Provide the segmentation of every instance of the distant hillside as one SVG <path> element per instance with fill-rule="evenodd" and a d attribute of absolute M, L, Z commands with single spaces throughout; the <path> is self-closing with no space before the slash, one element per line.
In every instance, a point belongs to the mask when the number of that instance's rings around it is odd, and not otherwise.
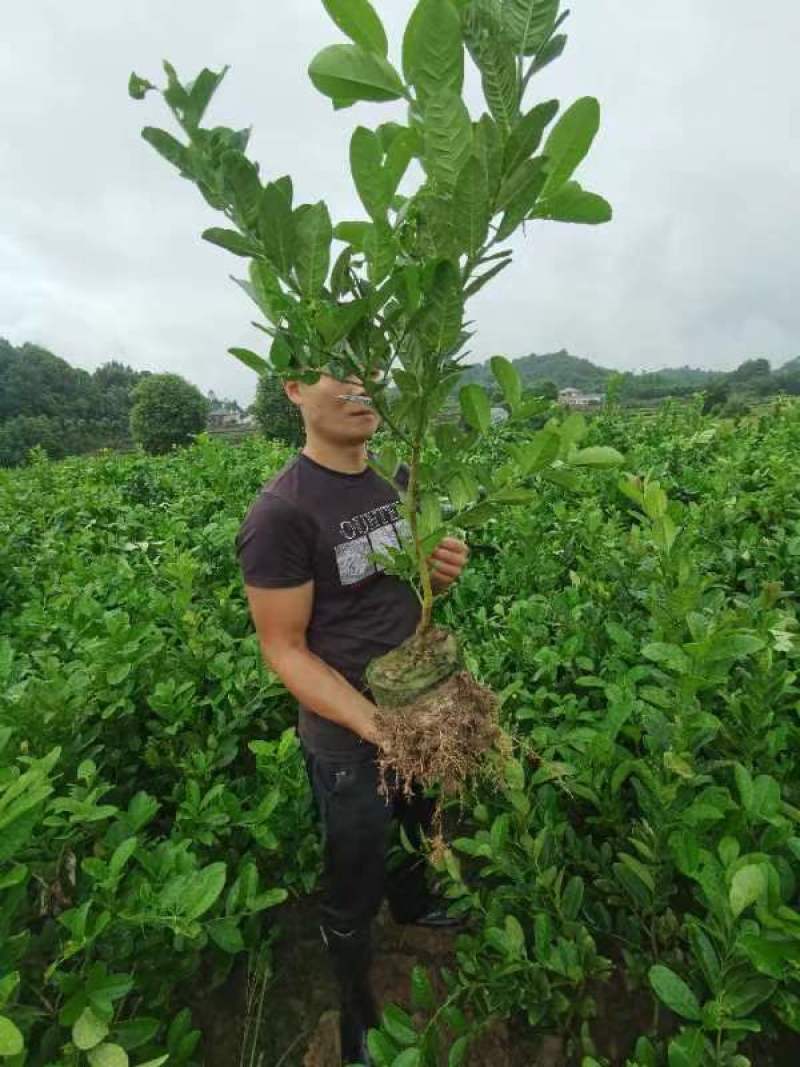
<path fill-rule="evenodd" d="M 545 382 L 551 382 L 560 389 L 572 387 L 591 393 L 603 393 L 610 378 L 618 375 L 621 379 L 621 399 L 626 400 L 651 400 L 671 395 L 681 396 L 725 384 L 731 391 L 759 395 L 767 395 L 781 391 L 800 394 L 800 357 L 796 357 L 775 370 L 771 369 L 768 359 L 748 359 L 732 372 L 713 371 L 685 366 L 638 373 L 613 371 L 562 350 L 551 354 L 532 354 L 512 360 L 527 389 Z M 488 363 L 467 366 L 461 379 L 464 384 L 475 382 L 493 390 L 496 386 Z"/>
<path fill-rule="evenodd" d="M 91 373 L 74 367 L 44 348 L 31 344 L 15 347 L 0 337 L 0 467 L 8 467 L 23 463 L 29 449 L 40 444 L 53 459 L 89 451 L 102 447 L 116 447 L 127 438 L 132 389 L 147 372 L 138 372 L 116 361 L 110 361 Z"/>
<path fill-rule="evenodd" d="M 544 381 L 552 381 L 559 389 L 571 386 L 589 391 L 600 391 L 607 380 L 614 372 L 606 368 L 600 367 L 586 359 L 569 354 L 565 349 L 555 353 L 538 355 L 534 354 L 518 358 L 512 361 L 521 376 L 525 386 Z M 493 377 L 488 363 L 470 366 L 465 370 L 461 380 L 463 384 L 476 383 L 486 386 L 493 385 Z"/>

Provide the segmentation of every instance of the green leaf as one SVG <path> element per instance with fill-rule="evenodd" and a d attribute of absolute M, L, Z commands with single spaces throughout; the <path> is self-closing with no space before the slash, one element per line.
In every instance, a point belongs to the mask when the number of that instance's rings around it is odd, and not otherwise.
<path fill-rule="evenodd" d="M 210 909 L 216 901 L 223 889 L 226 878 L 226 864 L 222 862 L 217 862 L 206 867 L 192 875 L 190 882 L 180 902 L 182 914 L 189 920 L 197 919 Z"/>
<path fill-rule="evenodd" d="M 680 674 L 686 674 L 689 669 L 689 659 L 679 646 L 672 644 L 660 642 L 654 642 L 643 647 L 642 654 L 649 659 Z"/>
<path fill-rule="evenodd" d="M 129 1067 L 129 1058 L 126 1052 L 120 1045 L 108 1043 L 97 1046 L 88 1053 L 88 1062 L 91 1067 Z"/>
<path fill-rule="evenodd" d="M 406 81 L 414 85 L 423 106 L 427 97 L 442 89 L 449 89 L 457 94 L 461 93 L 464 75 L 464 54 L 459 13 L 451 0 L 419 0 L 408 22 L 404 36 L 402 57 L 403 69 Z"/>
<path fill-rule="evenodd" d="M 381 20 L 368 0 L 323 0 L 323 4 L 334 22 L 354 43 L 369 51 L 386 57 L 388 53 L 388 43 L 385 31 Z"/>
<path fill-rule="evenodd" d="M 576 101 L 562 116 L 551 132 L 544 147 L 544 154 L 547 159 L 548 177 L 541 195 L 543 199 L 550 197 L 568 181 L 589 150 L 599 128 L 600 118 L 599 104 L 595 98 L 585 97 Z"/>
<path fill-rule="evenodd" d="M 356 44 L 340 44 L 326 47 L 313 59 L 309 67 L 309 75 L 317 90 L 330 98 L 352 102 L 358 100 L 381 102 L 400 99 L 404 94 L 404 86 L 396 70 L 386 59 Z"/>
<path fill-rule="evenodd" d="M 87 1007 L 83 1011 L 72 1028 L 72 1041 L 78 1049 L 86 1051 L 92 1049 L 102 1041 L 109 1034 L 109 1027 L 105 1022 L 96 1016 L 91 1007 Z"/>
<path fill-rule="evenodd" d="M 412 1021 L 408 1015 L 397 1006 L 389 1004 L 382 1013 L 382 1025 L 391 1038 L 402 1046 L 410 1046 L 415 1044 L 417 1040 L 417 1034 Z"/>
<path fill-rule="evenodd" d="M 386 157 L 384 168 L 388 184 L 390 201 L 394 197 L 401 182 L 415 153 L 417 138 L 411 130 L 403 128 L 385 151 Z"/>
<path fill-rule="evenodd" d="M 327 277 L 330 261 L 330 252 L 333 235 L 332 226 L 327 206 L 321 201 L 313 205 L 303 205 L 294 212 L 295 233 L 296 237 L 295 270 L 301 288 L 306 296 L 317 296 L 322 288 Z"/>
<path fill-rule="evenodd" d="M 432 350 L 438 352 L 448 352 L 457 342 L 461 332 L 463 313 L 463 299 L 459 271 L 449 260 L 444 260 L 437 265 L 431 292 L 426 302 L 420 327 L 420 335 L 426 345 Z"/>
<path fill-rule="evenodd" d="M 495 505 L 488 502 L 481 502 L 458 516 L 458 524 L 465 529 L 482 525 L 497 515 L 500 509 Z"/>
<path fill-rule="evenodd" d="M 752 776 L 746 767 L 739 763 L 734 764 L 734 776 L 742 805 L 749 814 L 753 808 L 754 797 Z"/>
<path fill-rule="evenodd" d="M 132 836 L 124 840 L 114 851 L 109 862 L 109 869 L 113 876 L 119 875 L 135 852 L 138 842 L 136 837 Z"/>
<path fill-rule="evenodd" d="M 777 780 L 769 775 L 760 775 L 753 781 L 753 794 L 752 815 L 767 821 L 775 817 L 779 814 L 781 806 L 781 789 Z"/>
<path fill-rule="evenodd" d="M 701 1011 L 699 1003 L 695 995 L 686 983 L 670 969 L 662 965 L 654 965 L 648 972 L 651 985 L 656 994 L 663 1003 L 681 1017 L 696 1021 L 701 1019 Z"/>
<path fill-rule="evenodd" d="M 610 221 L 613 213 L 610 204 L 601 196 L 584 190 L 577 182 L 568 182 L 551 197 L 539 201 L 529 217 L 531 218 L 570 223 L 594 225 L 602 224 Z"/>
<path fill-rule="evenodd" d="M 259 205 L 262 189 L 257 168 L 244 154 L 238 151 L 228 151 L 222 155 L 222 168 L 225 184 L 236 209 L 237 221 L 243 228 L 255 225 L 258 217 Z"/>
<path fill-rule="evenodd" d="M 351 244 L 358 251 L 363 251 L 366 238 L 371 231 L 372 227 L 371 223 L 364 221 L 345 221 L 337 224 L 334 229 L 333 234 L 336 239 Z"/>
<path fill-rule="evenodd" d="M 767 892 L 767 877 L 764 866 L 760 864 L 749 864 L 737 870 L 733 877 L 729 893 L 729 902 L 734 918 L 738 917 L 745 909 L 757 901 Z"/>
<path fill-rule="evenodd" d="M 316 321 L 317 327 L 326 345 L 331 346 L 336 344 L 349 334 L 355 325 L 364 318 L 368 307 L 367 300 L 356 300 L 336 305 L 326 304 L 321 308 Z"/>
<path fill-rule="evenodd" d="M 503 137 L 497 124 L 489 115 L 484 114 L 474 126 L 473 139 L 475 153 L 482 162 L 486 171 L 490 204 L 494 205 L 499 190 L 503 172 Z"/>
<path fill-rule="evenodd" d="M 461 1035 L 453 1044 L 450 1049 L 448 1057 L 448 1067 L 462 1067 L 465 1060 L 469 1045 L 469 1035 Z"/>
<path fill-rule="evenodd" d="M 160 1020 L 152 1017 L 141 1017 L 114 1024 L 115 1036 L 119 1044 L 128 1051 L 138 1048 L 152 1040 L 158 1032 L 161 1026 Z"/>
<path fill-rule="evenodd" d="M 392 1067 L 419 1067 L 421 1060 L 421 1053 L 419 1048 L 414 1047 L 406 1049 L 397 1056 L 392 1063 Z"/>
<path fill-rule="evenodd" d="M 147 92 L 156 89 L 156 86 L 132 72 L 129 79 L 128 86 L 129 95 L 134 99 L 140 100 L 145 98 Z"/>
<path fill-rule="evenodd" d="M 375 1062 L 376 1067 L 391 1067 L 392 1062 L 399 1051 L 394 1043 L 383 1033 L 379 1030 L 375 1029 L 369 1029 L 367 1041 L 369 1052 Z"/>
<path fill-rule="evenodd" d="M 486 432 L 491 424 L 491 404 L 487 393 L 480 385 L 473 383 L 461 388 L 459 392 L 459 402 L 462 414 L 468 425 L 481 432 Z"/>
<path fill-rule="evenodd" d="M 503 17 L 506 30 L 512 41 L 516 52 L 527 55 L 536 54 L 549 38 L 553 30 L 558 12 L 560 0 L 504 0 Z"/>
<path fill-rule="evenodd" d="M 20 980 L 19 972 L 9 972 L 0 979 L 0 1008 L 4 1007 L 19 984 Z"/>
<path fill-rule="evenodd" d="M 558 456 L 560 445 L 560 439 L 557 433 L 548 429 L 543 429 L 535 434 L 532 438 L 514 449 L 513 454 L 524 474 L 529 474 L 543 469 L 551 464 Z"/>
<path fill-rule="evenodd" d="M 379 137 L 371 130 L 359 125 L 353 133 L 350 144 L 350 166 L 357 192 L 368 214 L 375 220 L 384 220 L 391 198 L 388 177 L 383 168 L 383 151 Z"/>
<path fill-rule="evenodd" d="M 166 1054 L 155 1059 L 149 1060 L 144 1063 L 137 1065 L 137 1067 L 162 1067 L 169 1059 L 169 1054 Z"/>
<path fill-rule="evenodd" d="M 614 448 L 607 446 L 592 446 L 575 452 L 570 457 L 570 464 L 577 466 L 587 466 L 608 469 L 620 466 L 624 461 L 624 457 Z"/>
<path fill-rule="evenodd" d="M 230 917 L 225 917 L 210 922 L 207 926 L 207 932 L 216 945 L 226 952 L 232 955 L 241 951 L 246 947 L 236 920 Z"/>
<path fill-rule="evenodd" d="M 249 257 L 259 254 L 259 249 L 247 238 L 236 231 L 220 228 L 209 228 L 202 233 L 202 238 L 207 241 L 240 256 Z"/>
<path fill-rule="evenodd" d="M 759 651 L 765 647 L 765 640 L 754 635 L 742 633 L 733 633 L 714 638 L 711 647 L 708 652 L 708 658 L 713 661 L 741 658 Z"/>
<path fill-rule="evenodd" d="M 525 937 L 524 932 L 518 920 L 512 915 L 506 915 L 504 924 L 507 943 L 510 951 L 512 955 L 517 956 L 521 955 L 525 946 Z"/>
<path fill-rule="evenodd" d="M 460 96 L 444 88 L 428 99 L 425 109 L 423 132 L 423 159 L 427 172 L 446 189 L 452 189 L 472 152 L 473 140 L 472 126 L 468 110 Z"/>
<path fill-rule="evenodd" d="M 546 162 L 542 156 L 526 161 L 505 181 L 500 191 L 497 206 L 506 209 L 504 217 L 496 235 L 496 240 L 504 240 L 511 235 L 520 223 L 526 218 L 536 202 L 547 179 Z"/>
<path fill-rule="evenodd" d="M 623 865 L 633 872 L 645 886 L 649 889 L 651 893 L 655 894 L 655 882 L 652 874 L 648 868 L 640 861 L 634 857 L 624 852 L 619 852 L 619 858 Z"/>
<path fill-rule="evenodd" d="M 687 925 L 688 938 L 694 955 L 701 968 L 706 981 L 712 993 L 716 993 L 719 988 L 721 973 L 719 957 L 710 939 L 702 929 L 697 921 L 689 921 Z"/>
<path fill-rule="evenodd" d="M 588 431 L 588 428 L 585 417 L 579 412 L 571 412 L 564 420 L 559 429 L 562 444 L 566 451 L 572 445 L 583 439 Z"/>
<path fill-rule="evenodd" d="M 290 203 L 280 188 L 274 183 L 269 183 L 261 193 L 259 208 L 259 230 L 266 254 L 277 271 L 283 278 L 288 279 L 293 264 L 296 245 L 294 220 Z"/>
<path fill-rule="evenodd" d="M 565 48 L 567 41 L 567 36 L 562 33 L 551 38 L 538 53 L 533 64 L 533 72 L 535 73 L 541 70 L 561 55 Z"/>
<path fill-rule="evenodd" d="M 460 511 L 475 502 L 479 495 L 479 487 L 477 481 L 472 473 L 466 469 L 461 471 L 457 471 L 447 483 L 447 492 L 455 510 Z"/>
<path fill-rule="evenodd" d="M 413 967 L 411 978 L 411 988 L 412 1006 L 416 1010 L 433 1011 L 435 1004 L 435 995 L 430 978 L 425 968 L 418 964 Z"/>
<path fill-rule="evenodd" d="M 227 65 L 219 72 L 214 72 L 206 68 L 202 70 L 195 80 L 186 86 L 188 97 L 185 105 L 183 125 L 188 129 L 196 129 L 203 117 L 214 94 L 228 71 Z"/>
<path fill-rule="evenodd" d="M 514 366 L 506 357 L 498 355 L 491 357 L 490 362 L 491 371 L 501 388 L 506 402 L 513 410 L 520 401 L 522 393 L 522 383 L 519 373 Z"/>
<path fill-rule="evenodd" d="M 0 1015 L 0 1055 L 5 1056 L 14 1056 L 23 1052 L 24 1046 L 24 1042 L 23 1035 L 13 1022 L 5 1016 Z"/>
<path fill-rule="evenodd" d="M 701 1067 L 709 1061 L 705 1058 L 705 1044 L 702 1030 L 691 1028 L 684 1028 L 679 1036 L 670 1041 L 668 1053 L 668 1059 L 669 1067 Z"/>
<path fill-rule="evenodd" d="M 517 63 L 512 44 L 503 31 L 499 6 L 496 0 L 472 0 L 465 9 L 462 23 L 465 42 L 476 65 L 481 73 L 483 91 L 493 117 L 507 134 L 517 121 L 519 110 L 519 90 L 517 76 Z"/>
<path fill-rule="evenodd" d="M 558 100 L 550 100 L 535 107 L 520 119 L 512 129 L 505 148 L 503 160 L 503 172 L 511 175 L 518 166 L 531 157 L 538 147 L 545 129 L 556 115 L 559 105 Z"/>
<path fill-rule="evenodd" d="M 269 372 L 269 365 L 265 359 L 250 350 L 238 347 L 228 349 L 228 352 L 233 355 L 252 370 L 259 374 L 265 374 Z"/>
<path fill-rule="evenodd" d="M 471 155 L 458 175 L 453 196 L 453 216 L 457 243 L 470 257 L 474 257 L 484 244 L 487 236 L 490 219 L 489 192 L 485 167 L 477 157 Z"/>
<path fill-rule="evenodd" d="M 496 264 L 489 270 L 480 275 L 476 276 L 464 291 L 465 298 L 469 298 L 478 292 L 494 277 L 507 267 L 512 262 L 510 258 L 502 261 Z"/>
<path fill-rule="evenodd" d="M 388 222 L 376 222 L 370 228 L 366 235 L 364 243 L 364 250 L 368 263 L 368 275 L 370 283 L 374 286 L 378 286 L 390 275 L 397 256 L 397 244 L 394 238 L 392 229 Z"/>
<path fill-rule="evenodd" d="M 584 892 L 584 883 L 581 877 L 576 875 L 569 879 L 562 896 L 561 903 L 562 913 L 567 920 L 573 921 L 577 919 L 579 913 L 583 902 Z"/>
<path fill-rule="evenodd" d="M 142 138 L 146 141 L 169 162 L 185 173 L 188 169 L 188 152 L 185 146 L 170 134 L 163 130 L 146 126 L 141 133 Z"/>
<path fill-rule="evenodd" d="M 731 1014 L 737 1022 L 749 1015 L 760 1005 L 770 998 L 776 989 L 776 983 L 764 977 L 750 977 L 743 981 L 739 980 L 726 987 L 726 1004 Z"/>

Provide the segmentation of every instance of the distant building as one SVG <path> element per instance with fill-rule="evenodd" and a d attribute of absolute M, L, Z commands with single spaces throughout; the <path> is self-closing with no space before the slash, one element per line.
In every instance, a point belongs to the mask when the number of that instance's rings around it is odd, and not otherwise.
<path fill-rule="evenodd" d="M 224 400 L 219 399 L 212 389 L 207 395 L 210 405 L 207 425 L 209 429 L 219 429 L 247 424 L 248 420 L 236 401 Z"/>
<path fill-rule="evenodd" d="M 584 393 L 579 389 L 572 387 L 567 387 L 558 391 L 558 403 L 562 405 L 574 408 L 588 408 L 601 405 L 604 400 L 603 394 L 596 394 Z"/>

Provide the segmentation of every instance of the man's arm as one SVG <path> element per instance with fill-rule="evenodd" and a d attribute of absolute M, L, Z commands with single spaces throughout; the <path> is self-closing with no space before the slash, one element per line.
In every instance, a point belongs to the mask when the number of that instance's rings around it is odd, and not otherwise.
<path fill-rule="evenodd" d="M 321 716 L 349 729 L 366 740 L 374 742 L 378 739 L 374 723 L 375 706 L 340 674 L 307 648 L 306 635 L 312 612 L 314 584 L 311 580 L 301 585 L 285 588 L 262 588 L 245 585 L 251 614 L 257 633 L 265 662 L 279 677 L 288 690 L 303 704 Z"/>

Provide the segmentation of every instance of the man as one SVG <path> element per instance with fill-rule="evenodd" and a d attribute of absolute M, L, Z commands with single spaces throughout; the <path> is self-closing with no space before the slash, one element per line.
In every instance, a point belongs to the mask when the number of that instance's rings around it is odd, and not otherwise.
<path fill-rule="evenodd" d="M 389 832 L 395 818 L 416 845 L 430 824 L 431 805 L 418 788 L 406 799 L 394 781 L 388 802 L 378 791 L 376 709 L 362 676 L 370 660 L 394 648 L 415 631 L 420 611 L 416 593 L 406 584 L 375 567 L 368 555 L 399 543 L 398 496 L 393 487 L 368 467 L 366 445 L 381 422 L 375 410 L 340 396 L 365 393 L 362 380 L 322 375 L 315 384 L 287 380 L 285 393 L 300 410 L 305 427 L 306 445 L 264 488 L 248 512 L 236 540 L 250 610 L 265 660 L 299 702 L 299 732 L 310 780 L 323 825 L 325 843 L 321 932 L 340 986 L 342 1063 L 370 1063 L 366 1043 L 367 1030 L 379 1022 L 367 975 L 371 956 L 371 923 L 385 894 L 397 922 L 442 926 L 455 925 L 426 887 L 424 860 L 407 858 L 397 870 L 387 874 L 385 861 Z M 441 593 L 458 578 L 466 563 L 467 546 L 455 538 L 445 538 L 431 556 L 433 588 Z"/>

